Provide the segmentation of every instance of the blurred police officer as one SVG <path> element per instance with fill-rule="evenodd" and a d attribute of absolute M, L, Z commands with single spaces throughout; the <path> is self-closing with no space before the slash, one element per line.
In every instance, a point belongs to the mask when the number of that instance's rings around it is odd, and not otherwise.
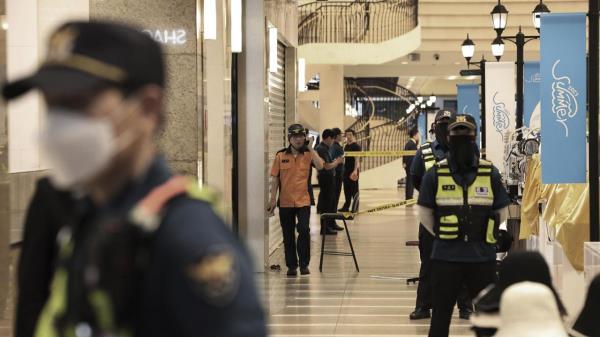
<path fill-rule="evenodd" d="M 432 253 L 433 315 L 429 333 L 430 337 L 447 337 L 454 304 L 462 285 L 465 283 L 472 299 L 484 288 L 495 281 L 496 250 L 495 246 L 500 223 L 505 221 L 510 200 L 502 184 L 501 177 L 497 169 L 489 162 L 479 159 L 475 144 L 476 136 L 476 122 L 470 115 L 457 115 L 450 120 L 448 128 L 448 145 L 450 150 L 446 160 L 441 161 L 425 174 L 422 182 L 418 201 L 420 221 L 431 234 L 435 236 Z"/>
<path fill-rule="evenodd" d="M 324 163 L 323 168 L 318 171 L 318 180 L 320 190 L 318 198 L 317 211 L 318 214 L 329 213 L 336 213 L 336 205 L 334 205 L 335 189 L 335 168 L 339 165 L 343 164 L 343 157 L 338 157 L 334 159 L 331 155 L 331 148 L 334 142 L 334 132 L 330 129 L 325 129 L 322 134 L 321 138 L 321 142 L 317 145 L 316 150 L 319 156 L 323 159 Z M 321 234 L 335 235 L 342 227 L 335 224 L 335 220 L 330 220 L 322 224 Z"/>
<path fill-rule="evenodd" d="M 35 74 L 4 86 L 4 98 L 14 98 L 36 88 L 41 91 L 49 110 L 42 143 L 52 167 L 50 178 L 55 186 L 85 195 L 85 201 L 75 206 L 75 214 L 58 234 L 59 252 L 49 298 L 37 323 L 35 337 L 78 336 L 247 336 L 266 336 L 265 319 L 254 285 L 251 263 L 243 249 L 213 210 L 211 194 L 197 188 L 192 179 L 172 175 L 154 142 L 164 116 L 162 111 L 165 76 L 163 57 L 160 46 L 144 32 L 120 24 L 97 22 L 71 22 L 62 26 L 51 36 L 47 59 Z"/>
<path fill-rule="evenodd" d="M 415 188 L 420 191 L 422 179 L 426 172 L 432 168 L 436 163 L 445 159 L 449 150 L 447 139 L 448 121 L 456 115 L 452 110 L 440 110 L 436 114 L 432 128 L 435 134 L 436 141 L 430 142 L 425 142 L 417 151 L 410 168 L 410 172 Z M 420 257 L 421 262 L 415 309 L 410 315 L 410 319 L 415 320 L 428 318 L 431 316 L 432 300 L 431 275 L 431 255 L 434 238 L 420 223 L 418 236 Z M 459 310 L 459 316 L 463 319 L 468 319 L 472 309 L 472 305 L 465 287 L 459 294 L 457 303 Z"/>
<path fill-rule="evenodd" d="M 335 180 L 334 195 L 334 201 L 335 209 L 337 209 L 342 189 L 343 183 L 345 165 L 338 165 L 335 169 L 335 175 L 334 182 Z M 343 140 L 344 135 L 342 133 L 341 129 L 337 128 L 333 128 L 334 141 L 330 148 L 332 158 L 344 157 L 344 149 L 341 144 Z"/>
<path fill-rule="evenodd" d="M 311 138 L 307 146 L 306 141 L 306 133 L 304 127 L 299 124 L 293 124 L 288 129 L 288 139 L 290 143 L 288 147 L 277 152 L 271 171 L 271 178 L 270 201 L 268 207 L 268 212 L 273 212 L 274 208 L 279 204 L 279 216 L 283 235 L 285 256 L 288 276 L 296 276 L 299 265 L 302 276 L 310 274 L 308 267 L 310 260 L 310 230 L 309 225 L 311 200 L 308 186 L 312 163 L 318 169 L 323 169 L 323 161 L 312 147 L 315 139 Z M 279 189 L 279 201 L 277 204 L 277 193 Z M 297 244 L 295 233 L 296 229 L 298 233 Z"/>

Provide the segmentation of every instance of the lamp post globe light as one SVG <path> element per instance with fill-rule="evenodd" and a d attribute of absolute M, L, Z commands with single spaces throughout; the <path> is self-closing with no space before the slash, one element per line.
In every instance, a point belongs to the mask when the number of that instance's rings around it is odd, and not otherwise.
<path fill-rule="evenodd" d="M 469 34 L 467 34 L 467 37 L 462 44 L 461 49 L 463 57 L 469 62 L 473 56 L 475 51 L 475 45 L 473 41 L 469 38 Z"/>
<path fill-rule="evenodd" d="M 536 6 L 532 12 L 532 17 L 534 26 L 538 32 L 540 31 L 541 21 L 541 15 L 544 13 L 550 13 L 550 11 L 548 7 L 544 4 L 542 0 L 540 0 L 539 4 L 537 5 Z"/>
<path fill-rule="evenodd" d="M 497 36 L 493 41 L 491 45 L 492 47 L 492 53 L 495 57 L 498 62 L 502 56 L 503 56 L 505 47 L 504 43 L 501 37 Z"/>
<path fill-rule="evenodd" d="M 494 7 L 491 13 L 492 19 L 493 27 L 496 31 L 498 35 L 501 35 L 505 28 L 506 28 L 508 16 L 508 10 L 502 5 L 500 0 L 498 0 L 498 4 Z"/>

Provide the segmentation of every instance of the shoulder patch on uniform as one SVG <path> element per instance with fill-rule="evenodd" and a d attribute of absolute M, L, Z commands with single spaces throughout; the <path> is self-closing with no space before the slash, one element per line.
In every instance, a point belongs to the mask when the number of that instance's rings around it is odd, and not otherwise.
<path fill-rule="evenodd" d="M 239 288 L 240 277 L 240 273 L 235 254 L 231 248 L 223 247 L 216 249 L 212 249 L 212 253 L 209 253 L 187 267 L 186 274 L 195 285 L 202 298 L 211 305 L 220 306 L 228 304 L 235 296 Z"/>
<path fill-rule="evenodd" d="M 291 161 L 288 159 L 283 159 L 282 158 L 281 163 L 288 163 Z"/>

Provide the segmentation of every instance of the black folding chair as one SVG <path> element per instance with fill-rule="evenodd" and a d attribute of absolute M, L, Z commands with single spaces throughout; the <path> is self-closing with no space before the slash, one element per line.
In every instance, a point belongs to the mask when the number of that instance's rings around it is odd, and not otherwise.
<path fill-rule="evenodd" d="M 324 255 L 351 256 L 353 257 L 354 262 L 357 272 L 360 272 L 352 242 L 349 230 L 347 225 L 347 221 L 353 221 L 356 215 L 357 215 L 359 202 L 359 192 L 354 197 L 352 202 L 351 213 L 327 213 L 321 214 L 320 219 L 321 226 L 322 232 L 322 242 L 320 260 L 319 271 L 322 272 L 323 263 L 323 259 Z M 324 223 L 327 220 L 333 220 L 335 221 L 340 220 L 343 222 L 345 231 L 347 236 L 351 252 L 325 251 L 325 243 L 327 235 L 325 230 Z"/>

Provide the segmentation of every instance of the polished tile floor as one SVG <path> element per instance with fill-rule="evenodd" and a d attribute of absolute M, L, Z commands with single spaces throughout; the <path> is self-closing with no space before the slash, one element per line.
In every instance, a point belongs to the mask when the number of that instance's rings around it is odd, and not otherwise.
<path fill-rule="evenodd" d="M 415 207 L 403 207 L 360 216 L 349 225 L 361 272 L 356 271 L 351 257 L 335 256 L 325 256 L 322 274 L 318 269 L 321 239 L 316 215 L 311 216 L 311 276 L 285 277 L 286 268 L 281 247 L 271 256 L 270 263 L 282 265 L 281 272 L 271 271 L 259 278 L 264 291 L 271 337 L 301 336 L 319 337 L 334 336 L 426 336 L 429 329 L 429 320 L 411 321 L 407 317 L 413 309 L 416 295 L 416 285 L 406 285 L 406 278 L 418 275 L 419 263 L 418 247 L 405 247 L 405 241 L 417 239 L 418 228 Z M 361 190 L 361 210 L 369 209 L 379 205 L 404 199 L 402 190 Z M 349 250 L 346 235 L 342 232 L 335 237 L 327 237 L 326 250 Z M 467 322 L 454 316 L 450 332 L 452 336 L 472 336 Z"/>

